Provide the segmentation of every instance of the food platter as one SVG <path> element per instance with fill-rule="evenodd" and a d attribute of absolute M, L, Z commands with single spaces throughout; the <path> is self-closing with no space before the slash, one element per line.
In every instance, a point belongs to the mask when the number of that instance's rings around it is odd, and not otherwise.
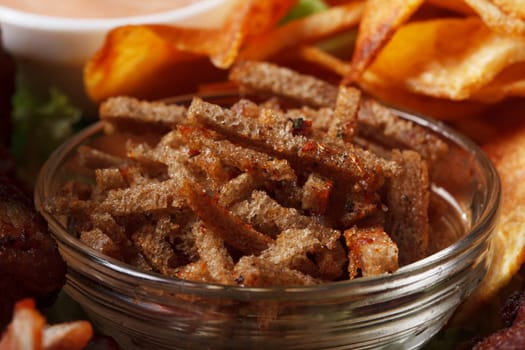
<path fill-rule="evenodd" d="M 290 132 L 300 134 L 307 131 L 313 115 L 304 108 L 331 109 L 335 100 L 333 91 L 357 88 L 365 99 L 376 99 L 401 115 L 423 117 L 447 130 L 446 138 L 459 131 L 474 141 L 473 145 L 492 161 L 501 179 L 499 224 L 492 235 L 486 266 L 486 276 L 458 289 L 466 299 L 442 331 L 425 345 L 429 349 L 462 344 L 468 347 L 496 330 L 501 329 L 495 336 L 511 343 L 512 321 L 518 328 L 520 320 L 508 316 L 505 324 L 500 319 L 498 309 L 504 305 L 512 310 L 506 314 L 515 315 L 521 304 L 508 295 L 521 291 L 525 220 L 522 216 L 525 193 L 522 184 L 525 148 L 525 122 L 521 115 L 525 109 L 525 46 L 523 13 L 510 2 L 477 0 L 453 1 L 444 0 L 364 1 L 233 1 L 222 26 L 198 29 L 164 24 L 123 25 L 108 31 L 104 41 L 84 64 L 81 90 L 91 107 L 78 108 L 69 104 L 66 91 L 53 91 L 50 103 L 29 101 L 18 84 L 13 116 L 14 139 L 19 138 L 20 125 L 26 125 L 24 138 L 18 140 L 15 155 L 31 186 L 45 158 L 19 158 L 21 150 L 43 151 L 35 135 L 52 125 L 51 130 L 61 133 L 50 148 L 54 148 L 68 137 L 107 114 L 108 103 L 119 96 L 132 96 L 153 122 L 132 121 L 132 128 L 139 126 L 141 143 L 153 128 L 178 128 L 161 120 L 163 108 L 152 110 L 148 103 L 167 104 L 196 96 L 212 98 L 233 94 L 242 97 L 250 96 L 257 84 L 258 93 L 278 95 L 289 100 L 298 99 L 306 105 L 298 116 L 289 116 Z M 299 207 L 303 214 L 318 211 L 315 219 L 325 223 L 335 216 L 322 217 L 321 188 L 331 189 L 327 176 L 348 177 L 353 163 L 341 160 L 328 171 L 326 154 L 337 148 L 333 140 L 326 144 L 314 143 L 301 144 L 301 152 L 288 159 L 294 166 L 312 172 L 318 165 L 322 176 L 317 182 L 301 172 L 299 183 L 314 186 L 316 199 Z M 56 305 L 44 310 L 51 323 L 87 317 L 101 334 L 111 335 L 111 327 L 99 320 L 96 311 L 68 316 L 62 313 L 80 300 L 96 308 L 93 298 L 81 297 L 84 276 L 70 275 Z M 183 196 L 207 227 L 221 233 L 220 225 L 226 225 L 236 234 L 245 234 L 236 218 L 205 220 L 223 210 L 207 198 L 198 202 L 198 186 L 190 185 Z M 457 187 L 473 185 L 477 168 L 469 168 L 476 151 L 449 161 L 450 165 L 439 170 Z M 195 165 L 201 166 L 198 149 L 205 138 L 190 126 L 179 137 L 190 139 Z M 280 156 L 287 139 L 282 135 L 267 144 L 255 144 L 254 152 L 271 149 L 270 157 Z M 110 129 L 129 123 L 129 109 L 105 121 L 104 131 L 112 136 Z M 338 122 L 339 132 L 329 131 L 343 138 L 354 129 L 365 131 L 362 117 L 346 124 Z M 225 240 L 236 265 L 242 259 L 238 252 L 248 248 L 226 234 L 219 237 Z M 101 261 L 113 254 L 101 245 L 105 237 L 97 234 L 92 250 L 106 252 L 94 260 Z M 348 94 L 344 111 L 364 110 L 366 105 Z M 119 150 L 146 160 L 145 146 L 133 148 L 118 145 Z M 481 309 L 492 309 L 489 323 L 472 321 Z M 313 78 L 296 80 L 293 74 L 276 74 L 273 65 Z M 37 194 L 37 207 L 51 223 L 46 200 Z M 208 154 L 206 162 L 216 173 L 209 184 L 224 175 Z M 235 162 L 237 176 L 246 151 L 239 151 L 236 158 L 230 155 L 228 162 Z M 346 254 L 360 248 L 350 244 L 350 235 L 340 239 Z M 350 278 L 366 276 L 367 269 L 361 265 L 353 270 L 349 267 Z M 383 148 L 359 139 L 359 146 L 383 154 Z M 382 121 L 385 134 L 396 135 L 395 123 Z M 274 196 L 281 196 L 278 188 L 265 182 L 262 187 Z M 147 264 L 157 273 L 164 269 L 154 264 L 155 257 L 146 255 Z M 307 147 L 318 148 L 317 158 L 304 158 Z M 464 205 L 476 215 L 479 197 Z M 249 283 L 247 269 L 233 280 Z M 234 139 L 237 146 L 252 142 L 241 135 Z M 356 172 L 370 165 L 358 157 Z M 156 314 L 159 304 L 149 305 L 148 317 Z M 231 136 L 231 131 L 217 127 L 212 132 Z M 383 203 L 386 218 L 396 208 Z M 73 271 L 68 251 L 61 247 L 61 252 Z M 277 282 L 289 272 L 283 271 L 269 280 Z M 414 337 L 410 346 L 419 349 L 427 339 L 419 343 Z M 482 181 L 476 185 L 481 192 L 491 187 Z M 139 333 L 137 320 L 132 317 L 128 323 Z M 401 239 L 393 235 L 396 246 L 404 250 Z M 86 274 L 91 270 L 106 273 L 92 266 L 82 268 Z M 413 133 L 413 145 L 425 138 Z M 249 230 L 270 224 L 253 222 Z M 17 65 L 28 63 L 13 53 Z M 371 191 L 368 195 L 381 197 L 383 190 Z M 395 269 L 389 268 L 381 273 L 396 276 Z M 426 258 L 419 257 L 409 261 L 423 264 Z M 359 186 L 372 188 L 373 178 L 369 183 L 361 182 Z M 266 247 L 271 241 L 265 238 L 258 242 Z M 211 285 L 222 285 L 225 280 L 213 280 Z M 144 162 L 140 171 L 153 170 Z M 315 254 L 310 252 L 307 258 L 316 263 Z M 127 347 L 133 346 L 125 340 L 118 340 Z M 222 136 L 212 141 L 222 145 Z M 344 108 L 335 106 L 336 115 Z M 148 206 L 148 197 L 144 197 L 143 205 Z M 204 103 L 202 109 L 214 109 Z M 198 332 L 207 332 L 194 324 Z M 74 217 L 76 212 L 70 211 L 67 216 Z M 240 109 L 253 108 L 245 104 Z M 34 161 L 30 168 L 26 160 Z M 297 272 L 309 270 L 303 266 Z M 80 117 L 82 111 L 90 115 Z"/>

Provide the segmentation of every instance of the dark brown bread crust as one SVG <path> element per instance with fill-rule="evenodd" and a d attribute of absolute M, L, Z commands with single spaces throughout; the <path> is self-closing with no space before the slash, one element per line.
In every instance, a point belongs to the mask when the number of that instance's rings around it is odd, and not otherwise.
<path fill-rule="evenodd" d="M 229 78 L 248 90 L 252 90 L 285 96 L 314 107 L 331 106 L 335 105 L 338 92 L 338 88 L 322 80 L 306 75 L 300 74 L 290 69 L 282 67 L 266 62 L 242 61 L 237 64 L 231 69 Z"/>
<path fill-rule="evenodd" d="M 166 131 L 180 124 L 184 124 L 186 117 L 186 108 L 178 105 L 169 105 L 162 102 L 149 102 L 143 101 L 130 97 L 119 96 L 110 98 L 100 105 L 100 118 L 112 124 L 120 129 L 135 129 L 144 131 L 144 128 L 149 129 L 157 129 L 162 131 Z"/>

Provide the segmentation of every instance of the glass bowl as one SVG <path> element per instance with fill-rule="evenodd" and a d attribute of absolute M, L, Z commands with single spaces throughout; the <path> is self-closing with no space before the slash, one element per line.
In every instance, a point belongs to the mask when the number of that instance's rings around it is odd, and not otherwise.
<path fill-rule="evenodd" d="M 60 251 L 68 265 L 66 293 L 82 306 L 97 328 L 103 333 L 113 336 L 124 349 L 248 349 L 260 348 L 291 349 L 361 349 L 384 348 L 416 349 L 421 347 L 445 325 L 460 303 L 467 298 L 482 280 L 490 264 L 490 238 L 497 221 L 500 196 L 500 183 L 495 169 L 482 151 L 472 142 L 444 124 L 417 116 L 395 111 L 399 116 L 425 128 L 449 144 L 449 153 L 434 166 L 431 176 L 433 196 L 448 206 L 445 213 L 434 218 L 437 224 L 456 238 L 452 244 L 421 260 L 402 267 L 393 274 L 301 287 L 251 288 L 200 283 L 164 277 L 158 274 L 145 272 L 103 255 L 85 245 L 69 232 L 64 218 L 54 216 L 44 210 L 44 201 L 52 197 L 68 179 L 85 175 L 75 167 L 74 159 L 77 147 L 102 135 L 104 126 L 99 122 L 77 134 L 56 150 L 44 166 L 37 181 L 35 197 L 37 207 L 46 219 L 58 243 Z M 224 96 L 212 96 L 204 100 L 225 102 Z"/>

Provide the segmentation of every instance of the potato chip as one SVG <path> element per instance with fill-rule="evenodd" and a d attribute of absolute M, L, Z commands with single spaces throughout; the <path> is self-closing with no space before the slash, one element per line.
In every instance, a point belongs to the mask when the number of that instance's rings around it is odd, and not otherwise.
<path fill-rule="evenodd" d="M 417 114 L 432 117 L 436 119 L 447 120 L 455 120 L 468 118 L 478 116 L 486 110 L 489 106 L 484 103 L 469 100 L 463 101 L 454 101 L 417 94 L 409 91 L 398 85 L 388 85 L 382 82 L 369 81 L 365 78 L 360 80 L 359 87 L 369 94 L 377 98 L 387 105 Z"/>
<path fill-rule="evenodd" d="M 486 24 L 494 30 L 502 33 L 525 34 L 525 3 L 521 0 L 517 1 L 513 0 L 465 0 L 465 2 L 475 10 Z"/>
<path fill-rule="evenodd" d="M 118 27 L 110 32 L 101 48 L 86 65 L 84 71 L 84 82 L 88 95 L 95 101 L 100 101 L 109 97 L 122 94 L 146 98 L 158 98 L 191 91 L 196 91 L 199 84 L 213 81 L 224 80 L 225 74 L 220 68 L 226 68 L 233 63 L 241 46 L 247 38 L 267 31 L 274 26 L 296 1 L 290 0 L 282 1 L 274 0 L 256 1 L 237 1 L 226 19 L 222 28 L 216 29 L 201 29 L 185 28 L 163 25 L 139 25 Z"/>
<path fill-rule="evenodd" d="M 352 64 L 352 70 L 346 80 L 351 81 L 357 79 L 378 54 L 397 29 L 401 25 L 423 4 L 424 0 L 393 0 L 389 1 L 379 0 L 369 0 L 366 3 L 359 29 Z"/>
<path fill-rule="evenodd" d="M 76 321 L 50 325 L 46 324 L 46 318 L 35 308 L 35 303 L 33 299 L 22 299 L 15 304 L 15 308 L 12 320 L 7 329 L 2 336 L 0 340 L 0 350 L 56 350 L 61 349 L 76 350 L 84 349 L 93 335 L 93 330 L 91 324 L 86 321 Z"/>
<path fill-rule="evenodd" d="M 507 97 L 516 97 L 518 96 L 525 97 L 525 62 L 520 62 L 507 68 L 498 75 L 495 79 L 475 93 L 472 97 L 472 99 L 488 103 L 496 103 Z"/>
<path fill-rule="evenodd" d="M 44 317 L 36 310 L 34 299 L 24 299 L 15 303 L 13 318 L 10 324 L 0 340 L 0 350 L 25 349 L 31 350 L 36 349 L 42 349 L 42 334 L 46 321 Z"/>
<path fill-rule="evenodd" d="M 508 14 L 511 14 L 516 17 L 522 20 L 525 20 L 525 4 L 523 0 L 492 0 L 492 4 L 493 3 L 497 6 L 504 12 Z"/>
<path fill-rule="evenodd" d="M 471 7 L 466 4 L 464 0 L 428 0 L 427 2 L 433 5 L 462 14 L 465 14 L 470 15 L 475 14 Z"/>
<path fill-rule="evenodd" d="M 491 266 L 486 276 L 474 293 L 462 307 L 456 318 L 459 322 L 467 320 L 478 307 L 490 301 L 502 287 L 508 284 L 511 279 L 518 271 L 525 261 L 525 206 L 525 186 L 523 186 L 525 178 L 525 128 L 523 122 L 516 119 L 512 125 L 501 126 L 501 120 L 508 120 L 508 118 L 497 119 L 499 133 L 498 137 L 492 138 L 483 148 L 494 163 L 500 175 L 502 190 L 501 196 L 500 219 L 492 242 L 493 246 L 493 253 L 491 261 Z"/>
<path fill-rule="evenodd" d="M 156 98 L 176 93 L 181 93 L 188 89 L 192 89 L 192 84 L 197 85 L 196 80 L 205 81 L 222 78 L 224 74 L 214 67 L 204 55 L 211 49 L 202 44 L 207 38 L 215 36 L 211 30 L 204 30 L 200 31 L 161 26 L 127 26 L 117 28 L 109 33 L 102 48 L 94 55 L 84 68 L 84 81 L 87 93 L 93 101 L 100 101 L 112 96 L 122 94 L 148 98 Z M 167 38 L 178 38 L 178 43 L 174 43 Z M 182 51 L 190 47 L 194 52 Z M 197 43 L 194 47 L 192 42 Z"/>
<path fill-rule="evenodd" d="M 362 77 L 364 81 L 378 85 L 389 86 L 402 86 L 409 91 L 434 97 L 455 100 L 465 100 L 492 80 L 505 68 L 513 63 L 525 60 L 525 40 L 520 37 L 496 33 L 492 31 L 477 17 L 457 18 L 440 19 L 410 23 L 400 28 Z"/>
<path fill-rule="evenodd" d="M 349 64 L 330 54 L 314 46 L 304 46 L 299 49 L 297 53 L 299 58 L 307 62 L 313 63 L 325 69 L 343 77 L 349 74 L 350 68 Z"/>
<path fill-rule="evenodd" d="M 72 321 L 74 322 L 69 322 L 52 325 L 46 327 L 43 332 L 42 350 L 59 350 L 66 349 L 71 350 L 84 349 L 93 335 L 93 330 L 91 324 L 87 321 Z"/>
<path fill-rule="evenodd" d="M 309 43 L 343 31 L 356 26 L 361 18 L 364 6 L 363 1 L 358 1 L 343 5 L 330 8 L 324 11 L 316 13 L 298 20 L 292 21 L 280 27 L 254 38 L 248 44 L 239 54 L 239 59 L 254 60 L 265 60 L 286 48 L 299 46 L 302 44 Z"/>
<path fill-rule="evenodd" d="M 211 61 L 218 67 L 223 68 L 227 68 L 234 62 L 241 47 L 247 38 L 256 36 L 267 31 L 276 25 L 279 21 L 295 3 L 295 0 L 248 0 L 250 1 L 240 0 L 234 7 L 229 16 L 226 18 L 224 27 L 218 33 L 218 44 L 215 52 L 211 52 Z M 208 43 L 213 44 L 216 38 L 211 37 L 206 40 Z"/>

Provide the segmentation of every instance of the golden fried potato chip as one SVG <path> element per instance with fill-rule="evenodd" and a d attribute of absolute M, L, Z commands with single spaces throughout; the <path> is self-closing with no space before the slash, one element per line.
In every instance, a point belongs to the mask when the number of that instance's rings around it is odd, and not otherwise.
<path fill-rule="evenodd" d="M 475 14 L 471 7 L 466 4 L 464 0 L 427 0 L 427 2 L 433 5 L 449 10 L 460 13 L 460 14 L 471 15 Z"/>
<path fill-rule="evenodd" d="M 446 99 L 432 97 L 414 93 L 406 90 L 401 86 L 383 84 L 382 82 L 377 83 L 365 80 L 359 81 L 359 87 L 370 95 L 374 96 L 382 102 L 395 108 L 422 115 L 431 117 L 435 119 L 454 121 L 478 116 L 488 109 L 489 105 L 480 102 L 468 100 L 466 101 L 453 101 Z"/>
<path fill-rule="evenodd" d="M 466 100 L 486 85 L 511 64 L 525 60 L 525 40 L 521 37 L 496 33 L 491 30 L 477 17 L 467 18 L 448 18 L 409 23 L 398 30 L 360 80 L 374 85 L 391 86 L 403 86 L 407 91 L 435 97 L 456 100 Z"/>
<path fill-rule="evenodd" d="M 525 261 L 525 185 L 525 171 L 525 123 L 516 118 L 513 123 L 506 126 L 502 126 L 501 120 L 509 120 L 510 114 L 515 114 L 517 105 L 508 113 L 504 113 L 504 118 L 498 118 L 495 122 L 499 124 L 497 137 L 489 141 L 483 148 L 493 162 L 500 176 L 502 188 L 501 197 L 500 219 L 492 243 L 493 247 L 490 267 L 487 274 L 472 296 L 468 298 L 466 302 L 456 314 L 456 322 L 463 322 L 468 321 L 474 311 L 478 310 L 480 306 L 485 306 L 501 289 L 507 285 Z M 523 102 L 519 107 L 523 109 Z"/>
<path fill-rule="evenodd" d="M 322 50 L 315 46 L 303 46 L 297 50 L 297 54 L 300 59 L 314 64 L 327 70 L 343 77 L 349 73 L 350 67 L 348 63 L 343 61 L 327 52 Z"/>
<path fill-rule="evenodd" d="M 75 350 L 84 349 L 93 335 L 93 329 L 91 325 L 88 321 L 77 321 L 48 325 L 44 316 L 35 307 L 35 301 L 32 299 L 22 299 L 15 304 L 14 312 L 12 320 L 4 333 L 0 338 L 0 350 L 58 350 L 62 349 Z"/>
<path fill-rule="evenodd" d="M 492 4 L 493 3 L 497 6 L 504 12 L 513 14 L 514 16 L 523 20 L 525 20 L 525 2 L 522 0 L 492 0 Z"/>
<path fill-rule="evenodd" d="M 162 26 L 127 26 L 117 28 L 109 33 L 102 48 L 93 56 L 84 68 L 84 83 L 88 94 L 92 100 L 99 101 L 118 94 L 126 94 L 143 97 L 156 97 L 157 93 L 170 84 L 181 85 L 187 76 L 185 72 L 188 68 L 198 75 L 201 71 L 195 68 L 200 66 L 197 59 L 210 50 L 205 47 L 206 38 L 214 36 L 214 32 L 209 30 L 199 31 Z M 170 42 L 169 37 L 178 38 L 176 43 Z M 192 53 L 188 51 L 185 46 L 191 46 Z M 196 41 L 196 45 L 192 45 L 192 41 Z M 207 71 L 214 69 L 207 67 Z M 178 72 L 169 74 L 173 70 Z M 185 38 L 189 41 L 184 43 Z"/>
<path fill-rule="evenodd" d="M 369 65 L 400 26 L 407 21 L 410 16 L 423 4 L 424 0 L 392 0 L 388 1 L 380 0 L 367 0 L 362 19 L 360 24 L 354 53 L 352 61 L 352 68 L 350 73 L 346 80 L 347 82 L 355 81 Z"/>
<path fill-rule="evenodd" d="M 404 110 L 442 120 L 455 121 L 464 120 L 478 116 L 490 107 L 483 99 L 463 101 L 454 101 L 427 96 L 418 94 L 405 90 L 403 86 L 386 83 L 380 80 L 376 81 L 366 73 L 364 77 L 370 79 L 361 79 L 359 82 L 359 87 L 370 95 L 374 96 L 390 106 Z M 314 64 L 320 69 L 325 69 L 339 76 L 343 77 L 348 74 L 350 67 L 348 63 L 314 46 L 303 46 L 297 52 L 297 57 L 301 60 Z"/>
<path fill-rule="evenodd" d="M 31 350 L 38 349 L 42 349 L 42 332 L 47 320 L 36 310 L 34 299 L 22 299 L 15 304 L 13 318 L 5 331 L 0 338 L 0 350 L 25 349 Z"/>
<path fill-rule="evenodd" d="M 494 30 L 502 33 L 519 34 L 525 34 L 525 2 L 521 0 L 466 0 L 464 1 L 475 10 L 486 24 Z"/>
<path fill-rule="evenodd" d="M 357 26 L 362 15 L 365 6 L 363 1 L 357 1 L 347 4 L 333 7 L 321 12 L 296 20 L 290 22 L 280 27 L 254 38 L 242 50 L 239 55 L 239 59 L 254 60 L 265 60 L 286 48 L 295 47 L 318 40 L 336 34 L 353 27 Z"/>
<path fill-rule="evenodd" d="M 492 80 L 490 83 L 479 90 L 471 98 L 475 100 L 487 103 L 496 103 L 508 97 L 525 97 L 525 62 L 521 62 L 508 67 Z"/>
<path fill-rule="evenodd" d="M 100 101 L 108 97 L 120 94 L 125 94 L 148 98 L 166 96 L 173 93 L 181 92 L 182 88 L 187 84 L 187 92 L 194 91 L 193 86 L 199 83 L 206 83 L 223 76 L 211 64 L 207 64 L 202 58 L 210 59 L 214 66 L 223 69 L 229 67 L 235 59 L 242 44 L 249 38 L 272 29 L 294 4 L 296 0 L 240 0 L 235 3 L 227 17 L 222 28 L 214 29 L 201 29 L 185 28 L 163 25 L 140 25 L 119 27 L 110 32 L 101 48 L 86 65 L 84 71 L 84 82 L 88 95 L 95 101 Z"/>
<path fill-rule="evenodd" d="M 223 68 L 228 68 L 235 60 L 242 44 L 248 39 L 264 33 L 273 28 L 295 3 L 295 0 L 248 0 L 250 1 L 239 0 L 225 21 L 224 27 L 218 33 L 219 38 L 210 37 L 206 41 L 210 43 L 216 42 L 216 51 L 210 54 L 212 62 L 218 67 Z"/>

